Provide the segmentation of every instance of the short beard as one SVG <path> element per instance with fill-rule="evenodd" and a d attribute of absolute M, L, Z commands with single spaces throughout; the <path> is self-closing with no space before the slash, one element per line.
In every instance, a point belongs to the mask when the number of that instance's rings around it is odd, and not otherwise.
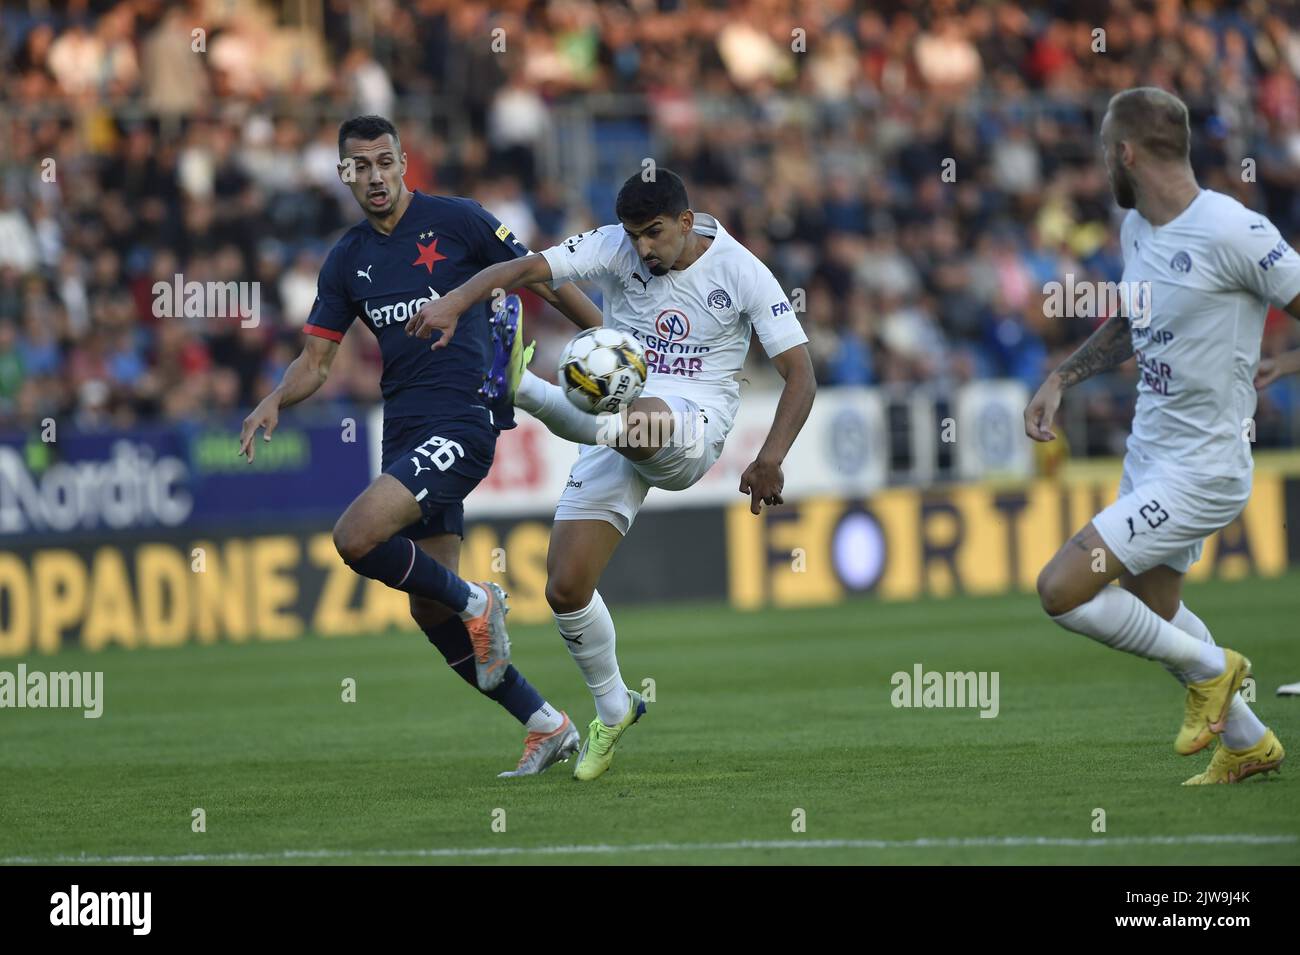
<path fill-rule="evenodd" d="M 1137 203 L 1135 188 L 1132 179 L 1121 166 L 1113 170 L 1111 177 L 1111 185 L 1113 196 L 1118 206 L 1123 209 L 1132 209 L 1136 207 Z"/>

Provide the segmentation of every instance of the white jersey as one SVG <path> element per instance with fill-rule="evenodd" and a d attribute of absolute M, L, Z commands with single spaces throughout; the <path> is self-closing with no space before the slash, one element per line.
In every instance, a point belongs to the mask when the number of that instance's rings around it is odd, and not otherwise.
<path fill-rule="evenodd" d="M 693 230 L 714 240 L 691 266 L 659 276 L 651 275 L 621 224 L 608 225 L 574 236 L 542 253 L 551 267 L 553 288 L 569 281 L 592 281 L 602 290 L 604 325 L 631 332 L 645 348 L 648 376 L 643 395 L 656 397 L 681 396 L 717 413 L 730 431 L 739 405 L 739 374 L 747 354 L 753 329 L 769 358 L 808 341 L 782 288 L 765 265 L 726 232 L 714 217 L 696 212 Z"/>
<path fill-rule="evenodd" d="M 1203 189 L 1181 214 L 1167 224 L 1155 228 L 1134 209 L 1129 212 L 1121 228 L 1125 286 L 1137 299 L 1131 339 L 1139 369 L 1138 398 L 1127 449 L 1168 471 L 1249 479 L 1253 465 L 1250 451 L 1256 395 L 1253 385 L 1268 304 L 1284 307 L 1300 292 L 1300 258 L 1268 220 L 1226 195 Z"/>

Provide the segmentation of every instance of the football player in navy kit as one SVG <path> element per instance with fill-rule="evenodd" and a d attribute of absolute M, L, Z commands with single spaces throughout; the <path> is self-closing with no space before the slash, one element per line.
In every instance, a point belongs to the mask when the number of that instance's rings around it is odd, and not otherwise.
<path fill-rule="evenodd" d="M 239 451 L 252 461 L 258 429 L 269 442 L 281 409 L 306 399 L 324 383 L 344 333 L 358 316 L 376 336 L 381 349 L 384 414 L 381 474 L 347 509 L 334 527 L 334 542 L 343 560 L 356 572 L 408 593 L 413 617 L 459 677 L 499 703 L 526 727 L 525 753 L 511 776 L 536 774 L 576 750 L 580 738 L 567 715 L 551 707 L 510 663 L 504 592 L 495 583 L 469 583 L 457 575 L 464 520 L 463 500 L 489 472 L 499 431 L 515 427 L 509 397 L 489 401 L 480 392 L 495 353 L 489 304 L 481 305 L 485 321 L 467 322 L 446 348 L 435 350 L 405 333 L 404 325 L 425 303 L 458 286 L 484 267 L 530 254 L 508 229 L 472 199 L 427 195 L 408 190 L 402 181 L 407 162 L 395 127 L 381 116 L 360 116 L 344 122 L 339 130 L 340 176 L 349 186 L 366 217 L 339 238 L 318 275 L 318 294 L 305 327 L 307 342 L 278 385 L 243 422 Z M 553 291 L 543 282 L 530 287 L 582 328 L 601 324 L 601 311 L 572 286 Z"/>

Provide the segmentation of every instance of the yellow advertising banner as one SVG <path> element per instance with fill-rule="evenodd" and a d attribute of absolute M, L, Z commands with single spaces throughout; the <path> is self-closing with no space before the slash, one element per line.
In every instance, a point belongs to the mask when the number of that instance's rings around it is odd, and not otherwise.
<path fill-rule="evenodd" d="M 1117 478 L 1069 483 L 1045 480 L 1006 486 L 971 484 L 922 490 L 907 488 L 885 490 L 863 501 L 817 498 L 766 511 L 766 519 L 756 520 L 743 502 L 730 508 L 727 513 L 729 598 L 738 609 L 831 603 L 858 592 L 895 600 L 1033 590 L 1039 572 L 1056 550 L 1116 497 Z M 1189 580 L 1281 574 L 1288 564 L 1283 477 L 1277 473 L 1257 472 L 1252 497 L 1238 520 L 1206 540 L 1201 560 L 1188 573 Z"/>

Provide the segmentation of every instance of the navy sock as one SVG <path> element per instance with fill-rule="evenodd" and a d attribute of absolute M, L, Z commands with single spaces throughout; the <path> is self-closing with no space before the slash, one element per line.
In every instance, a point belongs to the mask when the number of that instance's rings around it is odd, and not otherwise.
<path fill-rule="evenodd" d="M 429 641 L 442 655 L 452 670 L 473 688 L 478 689 L 475 663 L 471 641 L 463 622 L 457 617 L 453 616 L 433 626 L 422 628 Z"/>
<path fill-rule="evenodd" d="M 382 582 L 395 589 L 436 601 L 459 613 L 465 610 L 469 597 L 469 587 L 465 582 L 423 551 L 409 538 L 395 536 L 377 546 L 349 565 L 359 574 Z"/>
<path fill-rule="evenodd" d="M 509 666 L 501 683 L 497 688 L 485 694 L 503 707 L 522 724 L 526 724 L 528 720 L 545 702 L 536 689 L 532 687 L 518 670 L 512 665 Z"/>
<path fill-rule="evenodd" d="M 451 617 L 439 624 L 424 629 L 425 635 L 444 657 L 453 670 L 471 687 L 478 689 L 475 662 L 469 637 L 463 622 L 458 617 Z M 498 688 L 482 694 L 497 702 L 523 725 L 543 705 L 544 699 L 511 664 Z"/>

